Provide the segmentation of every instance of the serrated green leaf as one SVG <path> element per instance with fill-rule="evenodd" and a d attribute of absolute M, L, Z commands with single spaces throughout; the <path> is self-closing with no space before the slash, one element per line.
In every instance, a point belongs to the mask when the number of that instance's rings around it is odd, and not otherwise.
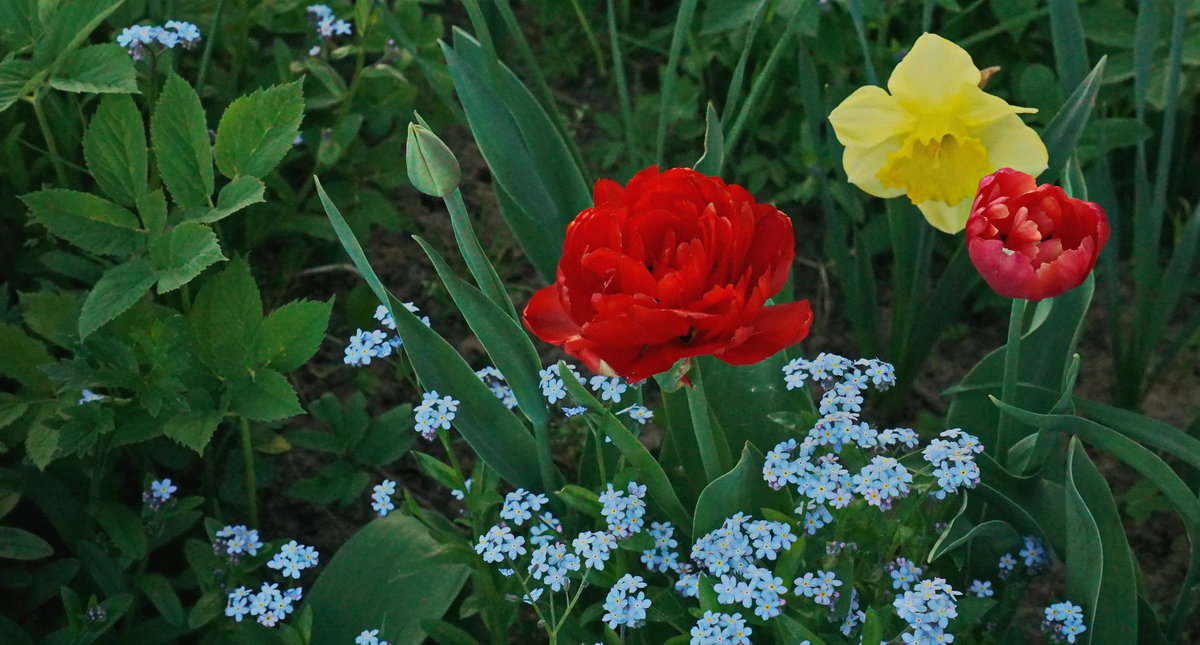
<path fill-rule="evenodd" d="M 114 43 L 87 46 L 74 52 L 66 60 L 59 74 L 49 80 L 50 86 L 62 91 L 86 93 L 138 93 L 134 63 L 125 48 Z"/>
<path fill-rule="evenodd" d="M 430 558 L 443 547 L 418 520 L 394 512 L 389 517 L 374 520 L 343 545 L 322 572 L 305 599 L 305 605 L 313 608 L 312 643 L 349 642 L 362 631 L 364 624 L 386 625 L 388 641 L 396 645 L 420 645 L 427 635 L 419 622 L 424 618 L 440 618 L 457 596 L 468 575 L 468 568 L 461 565 L 439 565 Z"/>
<path fill-rule="evenodd" d="M 0 62 L 0 112 L 2 112 L 31 91 L 36 79 L 40 78 L 44 73 L 28 61 L 14 58 Z"/>
<path fill-rule="evenodd" d="M 282 372 L 288 372 L 301 366 L 315 354 L 325 336 L 333 303 L 332 299 L 325 302 L 302 300 L 289 303 L 272 312 L 263 322 L 259 348 L 259 357 L 263 363 Z"/>
<path fill-rule="evenodd" d="M 273 421 L 305 413 L 300 405 L 295 390 L 283 375 L 273 370 L 262 368 L 255 371 L 251 374 L 230 382 L 231 401 L 233 410 L 247 419 L 255 421 Z"/>
<path fill-rule="evenodd" d="M 212 154 L 204 111 L 198 95 L 179 75 L 171 74 L 167 80 L 151 120 L 152 142 L 159 171 L 163 181 L 176 203 L 184 207 L 209 205 L 214 186 Z"/>
<path fill-rule="evenodd" d="M 286 85 L 276 86 L 238 98 L 227 108 L 221 119 L 216 138 L 216 162 L 223 175 L 231 179 L 242 176 L 265 177 L 291 148 L 298 131 L 304 108 L 301 80 Z"/>
<path fill-rule="evenodd" d="M 231 262 L 218 274 L 207 279 L 197 295 L 188 319 L 190 333 L 197 357 L 215 371 L 228 378 L 242 375 L 256 360 L 262 323 L 262 308 L 259 292 L 245 260 L 238 259 Z"/>
<path fill-rule="evenodd" d="M 83 304 L 78 324 L 80 339 L 85 338 L 105 324 L 128 309 L 146 293 L 158 278 L 151 263 L 144 259 L 135 259 L 107 270 L 89 293 Z"/>
<path fill-rule="evenodd" d="M 23 320 L 29 329 L 58 346 L 66 348 L 74 346 L 78 341 L 76 325 L 78 300 L 74 293 L 44 290 L 35 292 L 19 294 Z"/>
<path fill-rule="evenodd" d="M 157 289 L 160 294 L 169 292 L 189 282 L 210 265 L 227 259 L 222 253 L 215 234 L 208 226 L 193 222 L 182 222 L 160 237 L 150 247 L 150 258 L 158 275 Z"/>
<path fill-rule="evenodd" d="M 60 435 L 58 429 L 48 427 L 39 423 L 31 428 L 25 440 L 26 453 L 37 468 L 42 470 L 53 461 L 59 445 Z"/>
<path fill-rule="evenodd" d="M 191 209 L 191 213 L 184 215 L 187 219 L 203 223 L 212 223 L 225 218 L 256 203 L 264 202 L 265 185 L 259 178 L 244 176 L 231 181 L 222 188 L 219 194 L 216 206 L 210 209 Z"/>
<path fill-rule="evenodd" d="M 180 444 L 193 450 L 201 455 L 217 429 L 222 418 L 222 414 L 215 410 L 193 410 L 175 415 L 163 428 L 164 434 Z"/>
<path fill-rule="evenodd" d="M 145 236 L 139 228 L 137 216 L 119 205 L 87 193 L 63 189 L 49 189 L 25 195 L 21 197 L 30 210 L 32 217 L 47 228 L 53 234 L 91 253 L 116 256 L 127 256 L 144 244 Z"/>
<path fill-rule="evenodd" d="M 83 140 L 84 153 L 90 172 L 101 188 L 111 199 L 125 206 L 133 206 L 147 190 L 147 143 L 143 120 L 131 97 L 125 96 L 107 96 L 101 99 L 98 107 L 89 124 Z"/>
<path fill-rule="evenodd" d="M 163 189 L 159 188 L 148 192 L 139 197 L 136 204 L 138 212 L 148 233 L 151 240 L 155 240 L 166 228 L 168 216 L 168 207 Z"/>
<path fill-rule="evenodd" d="M 49 557 L 54 551 L 50 544 L 36 535 L 24 530 L 13 527 L 0 527 L 0 558 L 19 560 L 35 560 Z"/>
<path fill-rule="evenodd" d="M 123 4 L 124 0 L 75 0 L 68 2 L 39 2 L 39 11 L 42 15 L 42 21 L 46 26 L 45 34 L 38 42 L 34 50 L 33 62 L 45 67 L 56 68 L 80 46 L 103 21 Z M 49 9 L 53 13 L 44 13 Z"/>
<path fill-rule="evenodd" d="M 43 345 L 16 326 L 0 322 L 0 356 L 0 374 L 16 381 L 32 389 L 45 391 L 51 387 L 51 382 L 38 367 L 55 362 Z"/>

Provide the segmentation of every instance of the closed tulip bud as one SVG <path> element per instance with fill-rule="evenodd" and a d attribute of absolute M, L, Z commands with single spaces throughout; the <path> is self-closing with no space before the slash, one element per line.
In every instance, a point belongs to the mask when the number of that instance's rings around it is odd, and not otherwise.
<path fill-rule="evenodd" d="M 422 125 L 415 123 L 410 123 L 408 132 L 406 158 L 409 181 L 418 191 L 432 196 L 443 197 L 453 192 L 458 186 L 461 176 L 460 166 L 452 152 L 434 133 Z"/>

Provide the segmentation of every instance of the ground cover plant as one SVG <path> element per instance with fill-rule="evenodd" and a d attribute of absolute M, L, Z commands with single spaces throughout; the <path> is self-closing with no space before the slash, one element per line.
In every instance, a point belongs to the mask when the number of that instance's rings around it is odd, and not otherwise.
<path fill-rule="evenodd" d="M 1183 0 L 947 0 L 895 3 L 868 0 L 332 2 L 0 0 L 0 117 L 4 145 L 0 225 L 0 643 L 283 643 L 287 644 L 658 643 L 1190 643 L 1200 635 L 1200 411 L 1196 257 L 1200 225 L 1194 181 L 1197 12 Z"/>

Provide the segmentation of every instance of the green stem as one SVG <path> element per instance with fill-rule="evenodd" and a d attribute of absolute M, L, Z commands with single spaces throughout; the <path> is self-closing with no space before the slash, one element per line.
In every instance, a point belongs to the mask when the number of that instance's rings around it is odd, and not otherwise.
<path fill-rule="evenodd" d="M 243 417 L 239 418 L 242 448 L 245 470 L 247 493 L 251 526 L 258 527 L 257 479 L 255 471 L 252 439 L 248 420 Z"/>
<path fill-rule="evenodd" d="M 537 454 L 544 492 L 549 493 L 558 488 L 548 428 L 548 424 L 544 422 L 534 425 L 534 432 L 537 449 Z"/>
<path fill-rule="evenodd" d="M 848 6 L 862 52 L 867 80 L 870 85 L 878 85 L 878 80 L 871 56 L 870 46 L 862 13 L 861 4 L 859 0 L 849 0 Z"/>
<path fill-rule="evenodd" d="M 460 190 L 456 189 L 444 198 L 450 216 L 454 235 L 469 270 L 482 292 L 513 319 L 517 320 L 518 316 L 501 280 L 483 250 L 474 231 L 463 200 Z"/>
<path fill-rule="evenodd" d="M 56 173 L 58 181 L 60 187 L 65 188 L 69 186 L 65 167 L 59 154 L 56 141 L 41 104 L 43 94 L 39 91 L 31 101 L 36 118 Z"/>
<path fill-rule="evenodd" d="M 211 61 L 214 45 L 218 31 L 223 10 L 225 4 L 225 0 L 218 0 L 215 8 L 211 25 L 209 29 L 202 57 L 200 67 L 196 79 L 196 90 L 198 94 L 203 92 L 204 84 Z"/>
<path fill-rule="evenodd" d="M 595 450 L 597 457 L 598 473 L 601 487 L 607 480 L 605 462 L 603 451 L 603 445 L 602 435 L 598 428 L 589 421 L 589 425 L 592 425 L 593 439 L 595 446 Z"/>
<path fill-rule="evenodd" d="M 444 429 L 438 429 L 437 434 L 443 446 L 447 453 L 450 462 L 453 468 L 460 478 L 465 482 L 465 478 L 449 437 L 449 431 Z"/>
<path fill-rule="evenodd" d="M 608 26 L 610 41 L 610 47 L 612 51 L 614 76 L 617 87 L 623 131 L 625 136 L 626 152 L 630 160 L 636 160 L 636 146 L 634 137 L 632 113 L 627 80 L 624 67 L 623 58 L 619 42 L 617 22 L 612 0 L 607 0 Z"/>
<path fill-rule="evenodd" d="M 699 365 L 697 361 L 693 366 L 691 372 L 692 386 L 687 393 L 689 410 L 705 474 L 706 480 L 711 482 L 724 473 L 725 469 L 721 461 L 720 454 L 713 426 Z"/>
<path fill-rule="evenodd" d="M 1008 405 L 1017 405 L 1015 398 L 1019 373 L 1021 333 L 1027 300 L 1016 297 L 1012 302 L 1007 340 L 1005 351 L 1004 369 L 1001 394 L 1001 400 Z M 1008 415 L 1001 413 L 997 433 L 995 452 L 996 459 L 1002 465 L 1006 464 L 1006 455 L 1012 439 L 1011 434 L 1012 418 Z"/>
<path fill-rule="evenodd" d="M 578 0 L 571 0 L 571 4 L 582 27 L 599 69 L 600 75 L 606 75 L 607 73 L 603 55 L 598 41 Z"/>

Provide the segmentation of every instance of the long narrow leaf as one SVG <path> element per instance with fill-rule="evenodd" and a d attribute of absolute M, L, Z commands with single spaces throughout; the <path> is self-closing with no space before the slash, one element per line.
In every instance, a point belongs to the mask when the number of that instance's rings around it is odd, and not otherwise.
<path fill-rule="evenodd" d="M 680 502 L 669 478 L 659 463 L 621 422 L 587 391 L 565 364 L 560 361 L 558 371 L 568 392 L 576 402 L 599 416 L 599 427 L 609 438 L 633 468 L 638 470 L 642 482 L 651 496 L 673 523 L 682 531 L 691 531 L 691 520 L 689 514 Z"/>
<path fill-rule="evenodd" d="M 371 267 L 362 249 L 345 220 L 325 192 L 318 178 L 314 178 L 319 198 L 343 247 L 378 299 L 388 305 L 407 353 L 423 386 L 452 396 L 461 402 L 454 425 L 483 461 L 513 485 L 536 489 L 540 483 L 536 446 L 532 436 L 492 393 L 451 345 L 404 307 L 389 293 Z"/>
<path fill-rule="evenodd" d="M 1103 57 L 1077 86 L 1059 111 L 1047 126 L 1042 135 L 1049 155 L 1048 169 L 1039 181 L 1054 182 L 1063 171 L 1075 148 L 1091 115 L 1102 80 L 1107 58 Z"/>
<path fill-rule="evenodd" d="M 674 112 L 674 91 L 678 66 L 683 45 L 694 15 L 698 0 L 682 0 L 675 22 L 666 69 L 663 74 L 661 85 L 661 105 L 656 137 L 655 160 L 661 166 L 665 166 L 664 152 L 666 136 L 671 114 Z"/>

